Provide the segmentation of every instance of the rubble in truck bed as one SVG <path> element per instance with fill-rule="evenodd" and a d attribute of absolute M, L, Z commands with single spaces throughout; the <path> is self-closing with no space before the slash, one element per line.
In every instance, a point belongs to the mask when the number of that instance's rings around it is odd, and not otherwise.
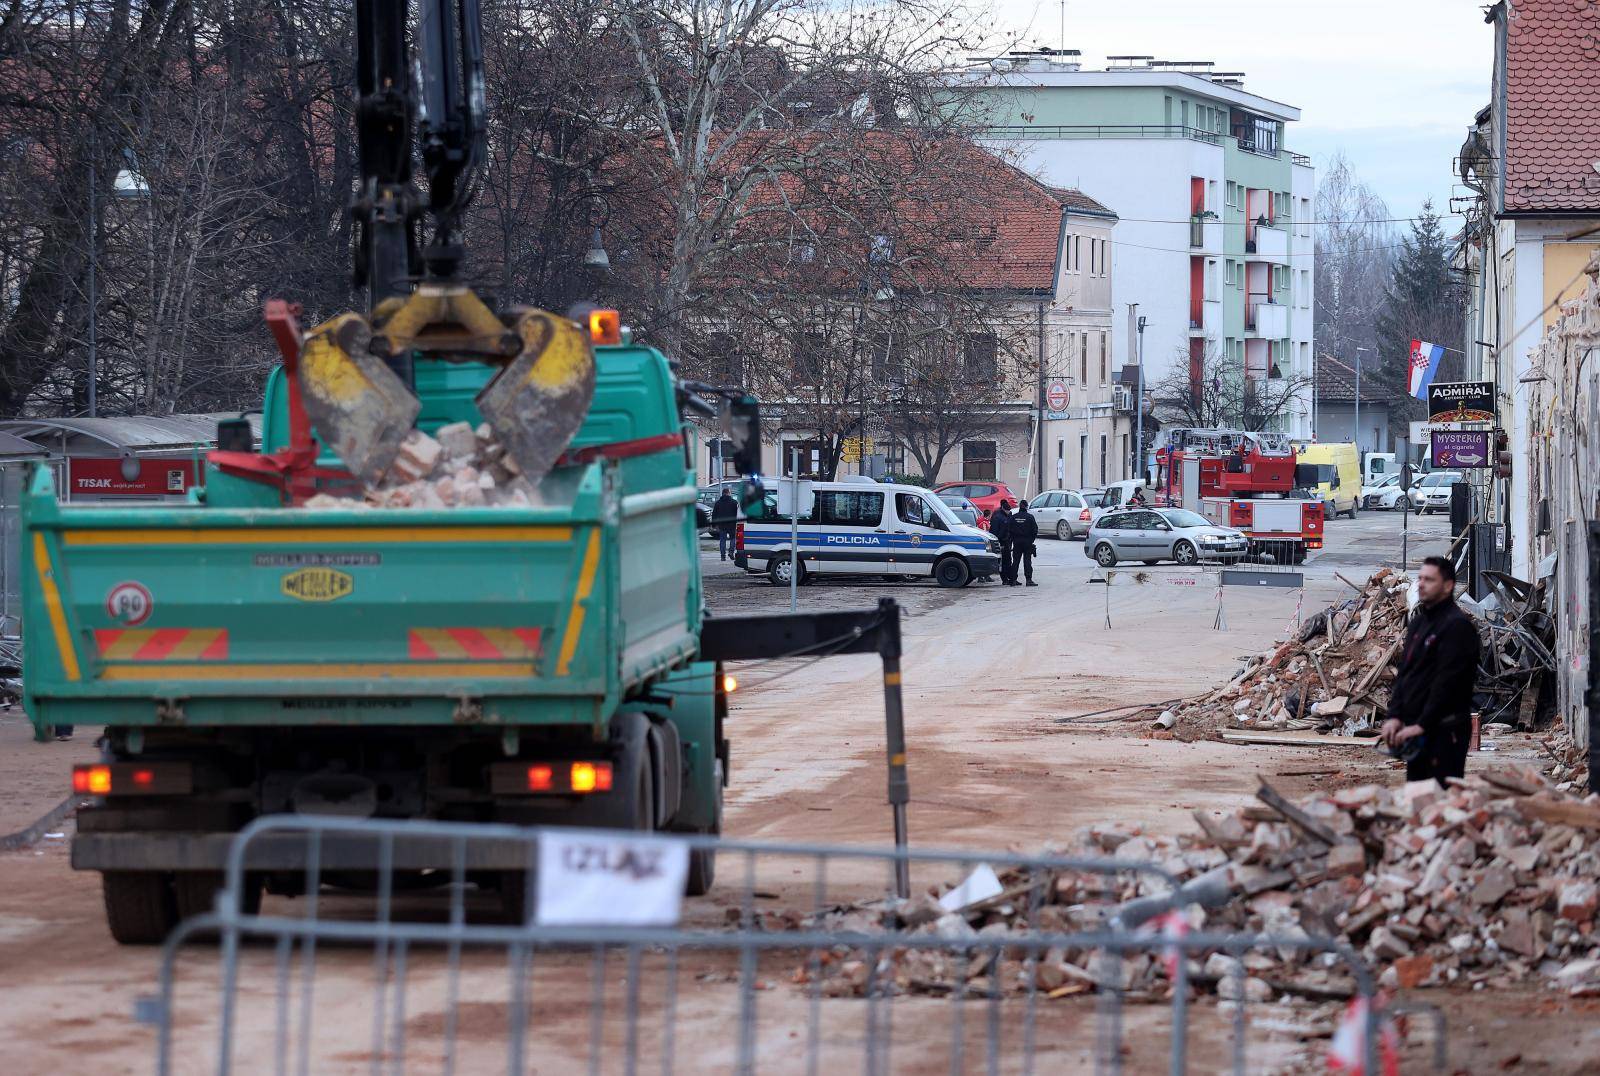
<path fill-rule="evenodd" d="M 1135 827 L 1096 825 L 1046 853 L 1153 863 L 1176 876 L 1187 891 L 1227 895 L 1210 909 L 1191 905 L 1181 913 L 1190 930 L 1328 937 L 1346 941 L 1391 989 L 1443 985 L 1495 987 L 1535 979 L 1576 996 L 1600 996 L 1600 891 L 1600 797 L 1567 794 L 1529 767 L 1504 767 L 1469 776 L 1446 791 L 1430 781 L 1389 789 L 1368 785 L 1288 801 L 1263 781 L 1258 804 L 1230 814 L 1194 813 L 1200 832 L 1176 837 L 1144 835 Z M 770 924 L 880 935 L 885 929 L 955 941 L 981 938 L 989 947 L 963 951 L 895 946 L 892 935 L 877 939 L 874 947 L 841 945 L 796 970 L 796 982 L 819 980 L 823 992 L 839 997 L 881 992 L 984 996 L 1038 993 L 1061 996 L 1104 988 L 1114 968 L 1117 984 L 1134 996 L 1161 997 L 1170 987 L 1159 946 L 1112 963 L 1100 951 L 1061 945 L 1029 961 L 1024 950 L 994 944 L 1008 937 L 1103 930 L 1125 902 L 1163 892 L 1164 884 L 1150 875 L 1109 877 L 1064 870 L 1038 872 L 1016 869 L 998 873 L 999 893 L 959 908 L 934 892 L 830 910 L 812 919 Z M 1221 953 L 1190 954 L 1188 970 L 1197 988 L 1256 1001 L 1287 996 L 1324 1002 L 1352 996 L 1354 983 L 1340 962 L 1286 948 L 1261 948 L 1234 957 Z M 1564 756 L 1568 781 L 1576 755 Z"/>
<path fill-rule="evenodd" d="M 1307 730 L 1351 736 L 1375 736 L 1384 718 L 1395 662 L 1406 628 L 1410 578 L 1386 567 L 1370 577 L 1355 596 L 1308 617 L 1294 637 L 1264 653 L 1249 657 L 1238 675 L 1225 686 L 1170 706 L 1155 717 L 1155 724 L 1186 741 L 1210 737 L 1225 728 L 1283 731 Z M 1543 611 L 1545 588 L 1498 577 L 1493 598 L 1483 603 L 1460 602 L 1478 626 L 1484 645 L 1477 686 L 1485 723 L 1530 724 L 1540 678 L 1549 668 L 1550 619 Z"/>
<path fill-rule="evenodd" d="M 528 506 L 541 503 L 536 489 L 524 478 L 518 466 L 485 423 L 475 428 L 465 421 L 441 426 L 433 437 L 415 428 L 403 440 L 398 456 L 378 485 L 367 490 L 361 499 L 321 493 L 305 501 L 306 507 L 348 507 L 427 508 L 494 506 Z"/>

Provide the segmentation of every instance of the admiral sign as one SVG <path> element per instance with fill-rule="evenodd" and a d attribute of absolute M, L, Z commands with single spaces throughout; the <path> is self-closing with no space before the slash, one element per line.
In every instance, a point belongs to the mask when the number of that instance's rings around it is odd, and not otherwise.
<path fill-rule="evenodd" d="M 1467 382 L 1463 383 L 1433 383 L 1428 389 L 1430 423 L 1484 422 L 1489 423 L 1495 420 L 1494 386 L 1492 382 Z"/>

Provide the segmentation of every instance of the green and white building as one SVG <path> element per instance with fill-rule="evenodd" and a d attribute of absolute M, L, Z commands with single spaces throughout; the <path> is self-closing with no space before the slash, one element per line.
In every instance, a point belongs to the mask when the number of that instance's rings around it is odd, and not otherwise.
<path fill-rule="evenodd" d="M 1214 72 L 1209 63 L 1162 62 L 1148 57 L 1113 57 L 1105 70 L 1085 70 L 1072 52 L 1040 51 L 983 61 L 954 73 L 950 84 L 985 130 L 985 141 L 1051 186 L 1075 187 L 1112 209 L 1120 218 L 1113 246 L 1114 355 L 1118 366 L 1138 364 L 1139 340 L 1128 307 L 1144 318 L 1143 363 L 1147 388 L 1187 365 L 1194 391 L 1202 391 L 1201 379 L 1221 376 L 1280 380 L 1275 389 L 1304 385 L 1273 425 L 1294 437 L 1311 438 L 1313 406 L 1314 171 L 1308 158 L 1285 149 L 1285 129 L 1301 116 L 1298 108 L 1244 91 L 1242 74 Z M 1050 358 L 1051 376 L 1079 368 L 1068 337 Z"/>

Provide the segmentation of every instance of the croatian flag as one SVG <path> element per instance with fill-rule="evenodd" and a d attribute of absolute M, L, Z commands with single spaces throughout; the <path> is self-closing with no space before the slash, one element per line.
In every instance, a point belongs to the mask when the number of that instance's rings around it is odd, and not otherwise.
<path fill-rule="evenodd" d="M 1410 344 L 1409 361 L 1409 389 L 1412 396 L 1418 399 L 1426 399 L 1428 388 L 1433 380 L 1445 349 L 1441 346 L 1424 341 L 1412 340 Z"/>

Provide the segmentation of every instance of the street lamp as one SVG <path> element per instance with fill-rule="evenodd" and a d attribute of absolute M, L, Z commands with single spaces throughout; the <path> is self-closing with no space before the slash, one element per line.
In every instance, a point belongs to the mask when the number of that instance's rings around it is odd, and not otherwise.
<path fill-rule="evenodd" d="M 99 230 L 98 225 L 97 172 L 95 164 L 96 140 L 91 131 L 91 149 L 88 170 L 88 205 L 89 211 L 87 291 L 88 295 L 87 354 L 88 375 L 87 396 L 88 418 L 98 417 L 97 383 L 98 377 L 97 333 L 97 274 Z M 121 152 L 127 165 L 113 177 L 113 196 L 119 198 L 149 198 L 150 191 L 133 149 L 125 148 Z"/>

